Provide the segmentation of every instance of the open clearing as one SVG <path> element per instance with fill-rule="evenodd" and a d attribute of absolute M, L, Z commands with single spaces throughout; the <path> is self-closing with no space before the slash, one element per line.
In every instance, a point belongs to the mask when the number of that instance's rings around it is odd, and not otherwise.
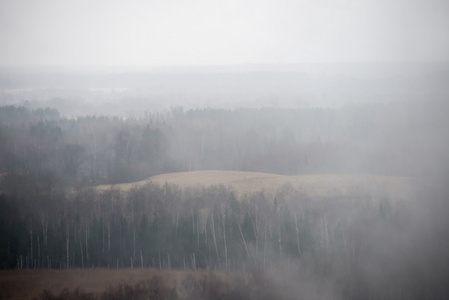
<path fill-rule="evenodd" d="M 101 185 L 97 187 L 100 190 L 104 190 L 114 187 L 126 192 L 134 188 L 142 186 L 151 182 L 158 185 L 171 184 L 176 185 L 182 188 L 190 188 L 222 185 L 235 191 L 237 195 L 251 194 L 262 191 L 269 194 L 274 195 L 281 190 L 292 189 L 313 197 L 320 196 L 360 194 L 367 194 L 376 197 L 387 197 L 393 199 L 407 199 L 410 195 L 411 186 L 410 180 L 406 177 L 357 174 L 322 174 L 290 176 L 265 173 L 211 170 L 203 171 L 183 172 L 162 174 L 137 182 L 112 185 Z"/>

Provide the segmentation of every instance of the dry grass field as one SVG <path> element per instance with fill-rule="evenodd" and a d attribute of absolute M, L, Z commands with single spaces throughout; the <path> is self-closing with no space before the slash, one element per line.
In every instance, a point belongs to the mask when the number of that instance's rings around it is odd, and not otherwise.
<path fill-rule="evenodd" d="M 125 193 L 135 187 L 142 186 L 150 182 L 161 185 L 166 183 L 176 185 L 182 188 L 207 186 L 222 185 L 235 191 L 237 195 L 251 194 L 256 192 L 263 191 L 269 194 L 274 195 L 285 188 L 297 190 L 306 195 L 311 196 L 344 195 L 355 194 L 368 194 L 377 197 L 387 197 L 393 199 L 406 199 L 410 196 L 411 185 L 408 177 L 355 174 L 323 174 L 290 176 L 265 173 L 251 172 L 210 170 L 206 171 L 201 171 L 170 173 L 154 176 L 138 182 L 113 185 Z M 112 185 L 102 185 L 97 187 L 100 190 L 111 189 Z"/>
<path fill-rule="evenodd" d="M 59 294 L 65 287 L 72 291 L 80 287 L 83 291 L 93 293 L 99 297 L 109 286 L 116 286 L 120 284 L 128 284 L 132 285 L 142 281 L 150 280 L 155 275 L 159 276 L 171 286 L 175 286 L 180 287 L 183 280 L 189 273 L 196 277 L 202 276 L 206 272 L 198 271 L 176 271 L 149 269 L 73 269 L 69 270 L 0 270 L 0 299 L 29 300 L 41 294 L 44 289 L 51 291 L 54 294 Z"/>

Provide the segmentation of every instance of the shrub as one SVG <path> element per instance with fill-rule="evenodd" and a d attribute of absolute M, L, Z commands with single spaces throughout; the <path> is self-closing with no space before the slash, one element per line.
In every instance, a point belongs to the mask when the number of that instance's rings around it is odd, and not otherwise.
<path fill-rule="evenodd" d="M 178 300 L 178 295 L 176 291 L 176 287 L 169 287 L 165 282 L 160 276 L 154 276 L 151 280 L 147 281 L 143 281 L 136 284 L 135 285 L 121 284 L 115 287 L 110 287 L 102 294 L 101 300 L 141 300 L 145 299 L 156 300 Z"/>
<path fill-rule="evenodd" d="M 39 297 L 34 297 L 33 300 L 97 300 L 98 298 L 91 293 L 89 293 L 85 292 L 78 288 L 71 292 L 66 288 L 59 293 L 59 295 L 53 295 L 52 291 L 47 290 L 43 290 L 43 291 Z"/>

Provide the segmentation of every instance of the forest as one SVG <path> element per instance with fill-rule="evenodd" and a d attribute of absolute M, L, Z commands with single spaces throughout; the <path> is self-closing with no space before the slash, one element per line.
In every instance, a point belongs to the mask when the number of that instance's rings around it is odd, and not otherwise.
<path fill-rule="evenodd" d="M 1 135 L 0 172 L 4 172 L 11 188 L 16 178 L 23 185 L 30 185 L 34 189 L 51 189 L 61 187 L 77 187 L 108 183 L 132 182 L 162 173 L 213 169 L 266 172 L 279 174 L 364 173 L 390 175 L 410 175 L 425 167 L 431 169 L 445 163 L 445 153 L 448 104 L 444 101 L 349 105 L 340 108 L 266 109 L 197 109 L 184 111 L 183 107 L 171 109 L 168 113 L 147 114 L 144 118 L 128 119 L 110 116 L 86 116 L 73 119 L 60 116 L 57 110 L 48 108 L 32 110 L 24 107 L 4 106 L 0 108 Z"/>
<path fill-rule="evenodd" d="M 119 268 L 179 270 L 201 270 L 243 273 L 256 269 L 265 274 L 278 274 L 269 280 L 292 290 L 275 296 L 280 299 L 290 299 L 302 294 L 304 298 L 328 298 L 327 293 L 346 299 L 432 299 L 443 299 L 448 292 L 445 280 L 449 275 L 449 227 L 445 218 L 448 210 L 446 182 L 449 168 L 448 104 L 442 101 L 412 102 L 403 103 L 346 105 L 338 108 L 262 109 L 194 109 L 172 108 L 169 112 L 148 114 L 141 118 L 97 116 L 64 117 L 54 108 L 31 109 L 19 106 L 0 106 L 0 269 L 34 269 Z M 183 188 L 170 184 L 160 185 L 149 183 L 126 192 L 120 191 L 114 184 L 139 181 L 158 174 L 200 170 L 227 170 L 261 172 L 288 175 L 313 174 L 371 174 L 408 177 L 414 190 L 410 199 L 390 199 L 387 194 L 372 194 L 362 188 L 345 194 L 330 190 L 326 196 L 312 197 L 287 185 L 273 195 L 265 193 L 239 194 L 224 185 Z M 96 187 L 101 184 L 111 184 L 110 188 L 102 191 Z"/>

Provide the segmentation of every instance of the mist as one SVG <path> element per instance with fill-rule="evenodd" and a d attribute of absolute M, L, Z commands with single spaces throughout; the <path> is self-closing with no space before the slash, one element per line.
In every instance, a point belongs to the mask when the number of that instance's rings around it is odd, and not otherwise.
<path fill-rule="evenodd" d="M 142 118 L 147 113 L 159 112 L 164 113 L 175 107 L 182 107 L 186 109 L 205 108 L 223 108 L 227 109 L 246 108 L 333 108 L 351 104 L 368 104 L 408 102 L 433 100 L 444 101 L 448 95 L 447 83 L 449 76 L 449 68 L 447 63 L 343 63 L 323 64 L 257 65 L 161 68 L 108 68 L 75 70 L 68 68 L 2 68 L 0 75 L 1 97 L 3 105 L 19 105 L 31 108 L 48 107 L 56 108 L 64 117 L 74 117 L 91 114 L 102 115 L 115 115 L 127 118 Z"/>
<path fill-rule="evenodd" d="M 1 263 L 3 269 L 68 270 L 105 268 L 109 272 L 132 269 L 224 272 L 232 284 L 228 285 L 210 273 L 201 284 L 190 278 L 188 291 L 209 299 L 234 295 L 247 298 L 286 299 L 354 299 L 358 298 L 407 299 L 431 299 L 446 298 L 449 264 L 447 210 L 449 168 L 448 145 L 447 63 L 351 64 L 268 66 L 249 66 L 217 68 L 146 70 L 139 72 L 98 70 L 81 72 L 7 69 L 2 71 L 2 104 L 0 108 L 2 239 Z M 168 278 L 165 285 L 182 295 L 185 291 L 171 287 Z M 248 276 L 245 284 L 240 284 L 237 276 Z"/>
<path fill-rule="evenodd" d="M 45 1 L 0 1 L 0 223 L 0 297 L 32 299 L 108 299 L 150 297 L 159 299 L 448 299 L 449 257 L 449 132 L 449 34 L 449 5 L 444 1 L 301 1 L 161 2 Z"/>
<path fill-rule="evenodd" d="M 72 1 L 65 3 L 49 0 L 32 3 L 25 1 L 1 1 L 0 32 L 2 38 L 0 65 L 41 66 L 150 66 L 192 66 L 250 64 L 277 64 L 333 62 L 391 62 L 448 61 L 449 45 L 447 34 L 449 6 L 444 0 L 420 1 L 351 1 L 346 0 L 330 1 L 326 0 L 318 1 L 230 1 L 226 3 L 218 3 L 199 0 L 187 3 L 172 1 L 162 3 L 135 0 L 125 4 L 119 2 L 107 3 L 100 1 Z"/>

